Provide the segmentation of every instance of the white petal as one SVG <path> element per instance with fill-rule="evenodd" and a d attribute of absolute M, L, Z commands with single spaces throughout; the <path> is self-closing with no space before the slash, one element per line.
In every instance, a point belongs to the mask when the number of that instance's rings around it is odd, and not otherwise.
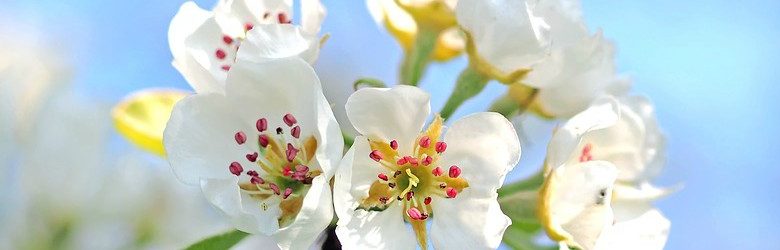
<path fill-rule="evenodd" d="M 316 155 L 319 166 L 327 176 L 331 176 L 343 150 L 343 141 L 339 127 L 327 101 L 323 95 L 319 80 L 311 66 L 299 58 L 285 58 L 259 63 L 244 61 L 238 61 L 231 70 L 227 80 L 226 93 L 244 126 L 254 127 L 255 122 L 264 116 L 267 120 L 269 128 L 282 127 L 286 132 L 289 127 L 284 124 L 282 118 L 285 114 L 289 113 L 295 116 L 301 128 L 301 138 L 312 134 L 316 137 L 318 144 Z"/>
<path fill-rule="evenodd" d="M 164 132 L 163 141 L 167 152 L 167 156 L 175 175 L 186 184 L 197 185 L 202 178 L 229 178 L 231 174 L 227 168 L 235 160 L 246 167 L 249 163 L 243 156 L 247 151 L 244 145 L 238 145 L 234 138 L 235 133 L 245 128 L 233 113 L 233 109 L 222 94 L 211 93 L 213 94 L 199 94 L 186 97 L 175 105 Z"/>
<path fill-rule="evenodd" d="M 253 29 L 247 32 L 247 39 L 242 43 L 237 56 L 238 60 L 245 60 L 255 62 L 262 62 L 270 59 L 274 59 L 297 56 L 312 64 L 316 61 L 319 51 L 319 42 L 316 36 L 307 34 L 298 26 L 283 24 L 256 25 Z"/>
<path fill-rule="evenodd" d="M 344 206 L 350 206 L 344 209 L 354 209 L 360 200 L 368 196 L 370 187 L 377 179 L 377 175 L 385 169 L 378 163 L 370 159 L 369 154 L 371 150 L 366 137 L 362 136 L 355 137 L 354 143 L 350 151 L 355 155 L 348 158 L 345 156 L 341 163 L 340 170 L 343 168 L 353 168 L 341 176 L 342 185 L 347 185 L 347 190 L 354 201 Z"/>
<path fill-rule="evenodd" d="M 319 234 L 323 232 L 331 222 L 333 215 L 333 208 L 329 183 L 329 179 L 324 176 L 319 176 L 314 179 L 311 187 L 304 199 L 302 207 L 299 213 L 293 222 L 288 226 L 281 229 L 274 236 L 274 238 L 281 249 L 307 249 L 313 244 Z"/>
<path fill-rule="evenodd" d="M 602 161 L 591 161 L 583 163 L 567 165 L 556 168 L 548 180 L 549 215 L 552 227 L 561 229 L 572 236 L 571 240 L 585 249 L 592 249 L 603 230 L 613 223 L 613 214 L 610 204 L 612 190 L 616 175 L 616 169 L 611 163 Z"/>
<path fill-rule="evenodd" d="M 681 189 L 683 187 L 679 185 L 668 188 L 659 188 L 654 186 L 647 182 L 644 182 L 639 184 L 634 184 L 628 185 L 619 183 L 615 185 L 613 195 L 614 199 L 624 202 L 650 202 L 664 197 Z"/>
<path fill-rule="evenodd" d="M 279 199 L 269 199 L 265 206 L 262 206 L 253 198 L 239 191 L 238 178 L 234 177 L 226 179 L 202 179 L 201 186 L 203 192 L 209 202 L 219 209 L 230 219 L 232 224 L 239 230 L 250 233 L 261 233 L 267 235 L 274 233 L 279 229 L 277 219 L 281 213 L 278 204 Z M 268 209 L 263 209 L 260 207 L 265 207 Z"/>
<path fill-rule="evenodd" d="M 213 92 L 221 92 L 222 86 L 217 80 L 210 70 L 200 63 L 192 53 L 190 47 L 192 42 L 188 42 L 195 33 L 202 29 L 206 22 L 214 22 L 214 18 L 211 12 L 204 10 L 199 7 L 195 3 L 190 1 L 183 4 L 178 12 L 171 21 L 168 33 L 168 39 L 170 48 L 174 59 L 172 64 L 195 90 L 200 93 Z M 214 46 L 213 50 L 217 49 Z"/>
<path fill-rule="evenodd" d="M 324 6 L 320 0 L 301 0 L 301 23 L 303 31 L 309 34 L 313 35 L 319 33 L 322 23 L 325 17 L 327 12 Z"/>
<path fill-rule="evenodd" d="M 214 10 L 221 16 L 228 18 L 233 19 L 240 24 L 240 27 L 247 23 L 254 25 L 273 23 L 278 23 L 278 13 L 285 13 L 289 19 L 293 19 L 292 6 L 292 0 L 231 0 L 229 1 L 220 1 Z M 267 18 L 265 17 L 266 13 L 270 16 Z"/>
<path fill-rule="evenodd" d="M 662 131 L 659 127 L 653 104 L 645 97 L 641 96 L 622 97 L 621 102 L 628 108 L 624 108 L 636 113 L 642 119 L 645 129 L 645 133 L 643 147 L 643 156 L 645 165 L 641 175 L 637 176 L 637 180 L 648 180 L 658 175 L 666 163 L 666 157 L 667 153 L 666 146 L 666 138 Z"/>
<path fill-rule="evenodd" d="M 352 171 L 360 171 L 361 167 L 366 168 L 358 163 L 360 158 L 367 158 L 356 155 L 356 149 L 368 147 L 365 142 L 365 138 L 357 137 L 354 145 L 345 155 L 339 167 L 335 177 L 334 192 L 334 205 L 339 218 L 336 232 L 343 248 L 348 249 L 414 249 L 416 245 L 415 237 L 408 228 L 404 225 L 402 209 L 399 205 L 392 205 L 387 209 L 381 212 L 360 210 L 356 210 L 358 199 L 366 196 L 354 196 L 355 191 L 352 182 L 356 180 L 376 179 L 375 175 L 361 179 Z M 366 195 L 369 188 L 365 188 Z"/>
<path fill-rule="evenodd" d="M 608 230 L 603 235 L 598 244 L 596 249 L 602 250 L 611 249 L 635 249 L 646 250 L 663 249 L 667 239 L 671 224 L 669 220 L 662 215 L 657 209 L 646 209 L 642 211 L 636 211 L 636 215 L 631 218 L 620 220 Z M 618 209 L 616 206 L 616 214 Z"/>
<path fill-rule="evenodd" d="M 544 58 L 547 54 L 550 41 L 549 36 L 549 28 L 543 19 L 533 12 L 533 4 L 523 0 L 462 0 L 457 3 L 456 12 L 458 23 L 473 36 L 478 54 L 486 59 L 494 66 L 507 73 L 523 68 L 530 67 Z"/>
<path fill-rule="evenodd" d="M 411 150 L 411 145 L 421 130 L 430 112 L 430 95 L 419 88 L 403 85 L 399 85 L 389 89 L 375 88 L 366 88 L 358 90 L 349 97 L 345 105 L 348 118 L 357 131 L 370 139 L 383 141 L 398 140 L 402 153 L 409 154 L 404 150 Z"/>
<path fill-rule="evenodd" d="M 222 92 L 227 71 L 222 66 L 230 66 L 235 59 L 237 46 L 237 40 L 230 44 L 226 44 L 223 40 L 223 36 L 227 35 L 234 38 L 243 36 L 243 26 L 238 23 L 222 20 L 216 17 L 212 17 L 205 20 L 185 41 L 185 45 L 186 49 L 185 54 L 190 57 L 185 57 L 181 60 L 193 60 L 194 63 L 187 61 L 187 63 L 177 66 L 201 67 L 203 70 L 208 71 L 212 79 L 192 78 L 197 81 L 189 81 L 190 85 L 199 93 L 210 91 Z M 218 58 L 216 54 L 218 50 L 222 51 L 225 55 L 223 59 Z M 175 57 L 175 61 L 180 60 Z"/>
<path fill-rule="evenodd" d="M 168 40 L 171 51 L 175 58 L 180 56 L 186 53 L 185 40 L 199 27 L 209 18 L 212 16 L 210 12 L 202 9 L 195 3 L 191 1 L 183 3 L 176 15 L 172 18 L 168 32 Z"/>
<path fill-rule="evenodd" d="M 497 200 L 497 194 L 486 195 L 469 186 L 454 199 L 448 199 L 437 197 L 432 201 L 433 214 L 430 235 L 435 249 L 496 249 L 501 242 L 505 229 L 511 224 L 511 220 L 502 212 Z"/>
<path fill-rule="evenodd" d="M 606 96 L 598 99 L 586 110 L 573 117 L 560 128 L 556 130 L 548 146 L 547 164 L 553 168 L 557 167 L 567 162 L 576 162 L 576 150 L 583 136 L 588 132 L 606 128 L 614 125 L 619 120 L 619 107 L 616 99 L 612 97 Z"/>
<path fill-rule="evenodd" d="M 495 194 L 496 189 L 502 185 L 505 175 L 518 163 L 521 152 L 519 140 L 512 123 L 498 113 L 482 112 L 469 115 L 453 123 L 444 136 L 444 141 L 448 146 L 446 151 L 442 154 L 441 165 L 446 166 L 456 165 L 461 168 L 463 178 L 469 182 L 469 189 L 475 189 L 483 198 Z"/>

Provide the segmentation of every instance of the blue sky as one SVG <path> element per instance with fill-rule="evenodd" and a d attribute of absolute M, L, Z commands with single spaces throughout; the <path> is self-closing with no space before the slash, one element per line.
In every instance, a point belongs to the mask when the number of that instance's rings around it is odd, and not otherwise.
<path fill-rule="evenodd" d="M 605 36 L 617 43 L 619 68 L 634 78 L 634 93 L 648 95 L 657 106 L 659 120 L 669 139 L 669 160 L 667 169 L 657 182 L 662 185 L 685 184 L 683 190 L 657 203 L 673 223 L 668 249 L 738 248 L 743 249 L 780 245 L 780 238 L 773 234 L 780 222 L 780 193 L 775 192 L 780 181 L 777 143 L 780 139 L 778 109 L 780 50 L 780 2 L 751 0 L 743 1 L 623 1 L 585 0 L 584 13 L 590 27 L 603 29 Z M 1 25 L 27 24 L 46 32 L 42 41 L 64 49 L 74 67 L 73 82 L 80 93 L 102 103 L 113 104 L 130 92 L 150 87 L 189 88 L 184 80 L 170 65 L 171 58 L 166 38 L 168 23 L 183 1 L 5 1 L 0 8 Z M 316 66 L 331 101 L 342 104 L 351 82 L 360 77 L 370 76 L 394 82 L 401 52 L 392 39 L 374 24 L 361 0 L 341 1 L 324 1 L 330 12 L 322 31 L 332 34 Z M 436 111 L 443 103 L 457 74 L 465 65 L 463 58 L 444 64 L 433 64 L 422 85 L 433 94 L 433 107 Z M 454 116 L 460 116 L 485 109 L 492 98 L 502 93 L 503 87 L 492 83 L 485 92 L 465 105 Z M 524 149 L 524 159 L 514 178 L 530 173 L 540 160 L 543 145 L 535 144 Z M 1 39 L 15 39 L 16 34 L 0 34 Z M 210 6 L 213 1 L 197 1 L 203 6 Z"/>

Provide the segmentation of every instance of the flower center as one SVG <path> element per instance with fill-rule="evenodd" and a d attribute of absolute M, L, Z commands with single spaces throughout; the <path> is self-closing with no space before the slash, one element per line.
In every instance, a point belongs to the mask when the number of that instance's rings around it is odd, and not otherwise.
<path fill-rule="evenodd" d="M 406 220 L 417 221 L 425 220 L 431 216 L 432 197 L 456 198 L 459 192 L 468 186 L 468 182 L 460 177 L 461 169 L 457 166 L 440 166 L 438 161 L 442 153 L 446 152 L 447 144 L 439 140 L 442 126 L 442 119 L 438 116 L 423 134 L 419 135 L 412 146 L 412 155 L 403 155 L 398 152 L 399 143 L 395 140 L 389 142 L 375 141 L 369 141 L 372 150 L 368 157 L 379 163 L 385 170 L 377 175 L 377 179 L 371 186 L 369 190 L 369 196 L 362 200 L 358 208 L 373 211 L 382 211 L 388 208 L 392 203 L 396 202 L 404 208 Z"/>
<path fill-rule="evenodd" d="M 244 33 L 238 36 L 233 37 L 226 34 L 214 39 L 219 39 L 218 46 L 215 48 L 214 55 L 218 63 L 219 67 L 222 71 L 229 71 L 236 59 L 237 51 L 240 46 L 240 42 L 243 41 L 246 36 L 246 32 L 254 28 L 254 23 L 250 21 L 246 21 L 244 24 Z M 275 15 L 276 19 L 270 12 L 264 12 L 261 23 L 272 23 L 277 22 L 283 24 L 289 24 L 293 22 L 285 12 L 280 12 Z"/>
<path fill-rule="evenodd" d="M 317 139 L 313 136 L 301 139 L 301 128 L 293 115 L 288 113 L 281 118 L 286 127 L 278 127 L 274 130 L 268 130 L 268 122 L 267 118 L 261 118 L 256 121 L 258 152 L 250 152 L 244 156 L 249 162 L 256 163 L 246 168 L 236 161 L 229 164 L 228 169 L 231 173 L 239 177 L 239 185 L 241 192 L 261 202 L 260 206 L 264 211 L 268 209 L 268 203 L 278 200 L 282 213 L 279 219 L 280 226 L 284 226 L 295 218 L 302 204 L 302 200 L 312 183 L 313 178 L 321 174 L 320 170 L 310 169 L 308 165 L 313 158 L 317 147 Z M 247 143 L 248 137 L 244 131 L 237 131 L 234 136 L 235 141 L 240 145 Z"/>

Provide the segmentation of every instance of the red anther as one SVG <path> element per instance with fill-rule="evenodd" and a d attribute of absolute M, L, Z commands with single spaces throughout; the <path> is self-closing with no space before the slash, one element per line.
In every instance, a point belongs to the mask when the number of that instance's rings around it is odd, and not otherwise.
<path fill-rule="evenodd" d="M 439 167 L 437 167 L 432 170 L 432 174 L 435 176 L 441 176 L 443 174 L 443 170 Z"/>
<path fill-rule="evenodd" d="M 393 178 L 396 178 L 397 176 L 402 174 L 403 173 L 399 170 L 395 171 L 395 172 L 393 176 Z"/>
<path fill-rule="evenodd" d="M 300 126 L 296 126 L 292 128 L 291 133 L 293 137 L 297 139 L 298 138 L 300 137 L 301 130 Z"/>
<path fill-rule="evenodd" d="M 231 38 L 231 37 L 227 35 L 223 35 L 223 37 L 222 38 L 225 43 L 229 45 L 232 44 L 233 40 L 233 38 Z"/>
<path fill-rule="evenodd" d="M 427 156 L 425 157 L 427 158 L 423 159 L 422 164 L 426 166 L 432 163 L 433 160 L 431 156 Z"/>
<path fill-rule="evenodd" d="M 414 220 L 420 220 L 422 219 L 422 215 L 420 211 L 416 208 L 412 207 L 407 210 L 407 214 L 409 217 L 410 218 Z"/>
<path fill-rule="evenodd" d="M 284 123 L 288 126 L 292 126 L 297 123 L 297 121 L 295 117 L 291 114 L 287 113 L 289 114 L 284 115 L 283 119 Z"/>
<path fill-rule="evenodd" d="M 280 195 L 281 194 L 280 191 L 279 187 L 274 183 L 269 183 L 269 187 L 276 195 Z"/>
<path fill-rule="evenodd" d="M 279 23 L 285 24 L 287 23 L 291 23 L 291 20 L 288 19 L 285 13 L 279 13 L 278 15 L 278 19 Z"/>
<path fill-rule="evenodd" d="M 289 197 L 292 193 L 293 190 L 292 189 L 288 187 L 288 189 L 287 187 L 284 191 L 283 199 L 285 199 Z"/>
<path fill-rule="evenodd" d="M 397 150 L 398 148 L 398 142 L 396 140 L 392 140 L 390 143 L 390 147 L 394 150 Z"/>
<path fill-rule="evenodd" d="M 257 159 L 259 155 L 257 152 L 254 152 L 250 154 L 246 154 L 246 158 L 251 162 L 256 162 Z"/>
<path fill-rule="evenodd" d="M 431 142 L 431 140 L 429 136 L 423 136 L 419 141 L 419 145 L 423 148 L 428 148 L 430 146 Z"/>
<path fill-rule="evenodd" d="M 309 167 L 304 165 L 297 165 L 295 169 L 296 171 L 297 172 L 306 174 L 304 173 L 307 173 L 309 171 Z"/>
<path fill-rule="evenodd" d="M 240 175 L 243 171 L 243 167 L 237 162 L 232 162 L 229 166 L 229 171 L 233 174 L 237 176 L 241 176 Z"/>
<path fill-rule="evenodd" d="M 582 152 L 579 158 L 580 163 L 581 162 L 585 162 L 593 160 L 593 158 L 591 152 L 592 148 L 592 144 L 588 143 L 583 147 Z"/>
<path fill-rule="evenodd" d="M 250 183 L 257 185 L 262 184 L 266 183 L 265 182 L 261 177 L 257 176 L 252 176 L 250 180 Z"/>
<path fill-rule="evenodd" d="M 292 162 L 295 158 L 296 157 L 299 150 L 295 148 L 292 144 L 288 143 L 287 146 L 286 154 L 288 162 Z"/>
<path fill-rule="evenodd" d="M 225 51 L 221 49 L 217 49 L 215 53 L 216 57 L 221 60 L 225 58 L 226 56 L 226 55 Z"/>
<path fill-rule="evenodd" d="M 429 205 L 431 203 L 432 199 L 430 196 L 428 198 L 427 196 L 424 200 L 424 204 L 426 205 Z"/>
<path fill-rule="evenodd" d="M 379 173 L 378 176 L 378 178 L 384 181 L 388 181 L 388 179 L 389 179 L 387 175 L 383 173 Z"/>
<path fill-rule="evenodd" d="M 225 71 L 229 71 L 231 68 L 231 66 L 227 65 L 223 65 L 222 64 L 221 69 Z"/>
<path fill-rule="evenodd" d="M 447 146 L 448 145 L 444 142 L 437 142 L 435 145 L 436 152 L 438 153 L 442 153 L 446 150 Z"/>
<path fill-rule="evenodd" d="M 389 199 L 388 197 L 380 197 L 379 200 L 382 204 L 388 204 L 386 203 L 390 200 Z"/>
<path fill-rule="evenodd" d="M 244 143 L 245 143 L 247 138 L 245 133 L 241 131 L 235 133 L 234 138 L 236 142 L 240 145 Z"/>
<path fill-rule="evenodd" d="M 283 168 L 282 174 L 285 176 L 289 176 L 292 175 L 292 170 L 290 166 L 289 165 L 285 165 Z"/>
<path fill-rule="evenodd" d="M 373 150 L 369 155 L 369 157 L 373 160 L 377 162 L 381 161 L 383 159 L 383 155 L 380 151 L 376 150 Z"/>
<path fill-rule="evenodd" d="M 450 187 L 446 189 L 446 193 L 448 198 L 455 198 L 457 196 L 458 192 L 457 190 L 451 187 Z"/>
<path fill-rule="evenodd" d="M 391 182 L 392 183 L 388 183 L 388 185 L 391 189 L 396 187 L 396 184 Z"/>
<path fill-rule="evenodd" d="M 246 23 L 244 26 L 245 31 L 249 31 L 249 30 L 253 29 L 254 25 L 250 23 Z"/>
<path fill-rule="evenodd" d="M 418 159 L 410 156 L 406 156 L 406 157 L 410 157 L 408 159 L 408 161 L 411 165 L 416 166 L 418 165 Z"/>
<path fill-rule="evenodd" d="M 414 196 L 414 192 L 412 191 L 410 191 L 406 193 L 406 197 L 407 201 L 410 201 Z"/>
<path fill-rule="evenodd" d="M 259 132 L 264 132 L 266 129 L 267 131 L 267 121 L 265 118 L 261 118 L 256 121 L 256 127 Z"/>
<path fill-rule="evenodd" d="M 268 146 L 269 142 L 269 139 L 267 135 L 263 134 L 261 134 L 258 139 L 258 142 L 260 146 L 264 148 Z"/>
<path fill-rule="evenodd" d="M 259 175 L 256 171 L 252 170 L 248 171 L 247 170 L 247 175 L 255 177 L 259 176 Z"/>
<path fill-rule="evenodd" d="M 408 164 L 408 159 L 407 157 L 403 157 L 398 160 L 397 160 L 396 164 L 401 166 L 406 164 L 407 162 Z"/>
<path fill-rule="evenodd" d="M 425 220 L 430 216 L 426 213 L 421 213 L 421 217 L 420 220 Z"/>
<path fill-rule="evenodd" d="M 457 178 L 461 173 L 461 169 L 458 167 L 454 165 L 449 168 L 449 177 L 452 178 Z"/>

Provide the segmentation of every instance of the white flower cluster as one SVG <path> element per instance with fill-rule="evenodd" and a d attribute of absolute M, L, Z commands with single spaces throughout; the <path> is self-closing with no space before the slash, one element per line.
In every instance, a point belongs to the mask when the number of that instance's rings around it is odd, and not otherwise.
<path fill-rule="evenodd" d="M 506 117 L 528 110 L 546 118 L 568 119 L 553 133 L 542 174 L 543 184 L 534 186 L 535 198 L 526 200 L 537 224 L 562 248 L 595 249 L 663 249 L 671 223 L 650 203 L 672 191 L 653 187 L 650 182 L 664 164 L 664 139 L 658 127 L 652 105 L 644 98 L 627 95 L 629 81 L 615 71 L 613 46 L 598 32 L 591 35 L 583 21 L 578 1 L 572 0 L 368 0 L 372 13 L 404 47 L 408 62 L 403 64 L 402 75 L 412 75 L 404 84 L 415 85 L 428 60 L 448 60 L 465 50 L 470 61 L 447 104 L 453 109 L 493 80 L 509 86 L 512 113 L 483 112 L 471 114 L 451 123 L 446 120 L 451 112 L 431 115 L 430 95 L 417 87 L 400 85 L 388 88 L 374 80 L 371 87 L 357 89 L 346 102 L 347 121 L 359 132 L 356 137 L 342 134 L 312 64 L 317 59 L 322 40 L 318 34 L 326 11 L 318 0 L 300 1 L 300 25 L 294 22 L 292 1 L 274 0 L 222 0 L 209 12 L 188 1 L 170 23 L 169 39 L 174 65 L 197 93 L 175 103 L 162 138 L 166 155 L 175 175 L 184 183 L 199 186 L 208 201 L 221 211 L 239 231 L 271 237 L 281 249 L 308 249 L 337 216 L 334 233 L 345 249 L 428 249 L 496 249 L 501 243 L 505 232 L 514 219 L 498 196 L 506 175 L 519 162 L 521 150 L 518 135 Z"/>

